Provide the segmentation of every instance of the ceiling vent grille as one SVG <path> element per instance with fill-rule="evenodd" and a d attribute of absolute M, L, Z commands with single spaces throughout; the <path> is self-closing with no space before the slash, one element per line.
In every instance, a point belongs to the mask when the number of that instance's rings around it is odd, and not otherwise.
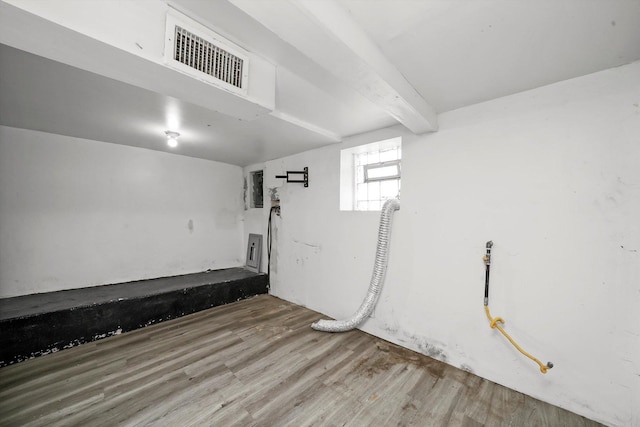
<path fill-rule="evenodd" d="M 179 26 L 175 26 L 175 34 L 174 59 L 179 62 L 231 85 L 242 89 L 242 74 L 244 60 L 241 58 L 215 45 Z"/>
<path fill-rule="evenodd" d="M 165 49 L 165 60 L 168 65 L 213 84 L 234 92 L 247 93 L 248 61 L 248 53 L 205 27 L 174 10 L 170 9 L 167 18 Z"/>

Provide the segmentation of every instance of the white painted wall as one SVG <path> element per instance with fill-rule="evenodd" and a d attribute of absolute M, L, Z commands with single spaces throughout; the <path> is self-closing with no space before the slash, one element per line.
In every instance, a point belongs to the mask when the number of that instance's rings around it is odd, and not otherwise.
<path fill-rule="evenodd" d="M 242 244 L 242 168 L 215 162 L 125 146 L 0 126 L 0 297 L 4 297 L 182 274 L 245 265 Z"/>
<path fill-rule="evenodd" d="M 262 272 L 267 272 L 267 251 L 266 247 L 267 241 L 267 219 L 265 219 L 265 214 L 268 215 L 270 207 L 268 194 L 265 190 L 263 201 L 263 208 L 251 208 L 252 180 L 250 173 L 264 169 L 264 164 L 260 163 L 248 166 L 243 169 L 243 194 L 243 202 L 244 212 L 242 217 L 243 231 L 243 247 L 245 251 L 245 256 L 244 260 L 246 264 L 246 253 L 249 234 L 258 234 L 262 235 L 263 243 L 263 247 L 260 270 Z"/>
<path fill-rule="evenodd" d="M 265 187 L 278 187 L 283 212 L 277 226 L 271 293 L 336 318 L 345 318 L 355 311 L 366 294 L 374 260 L 378 213 L 339 211 L 340 149 L 400 135 L 404 136 L 401 210 L 396 215 L 387 280 L 374 316 L 361 329 L 436 358 L 532 396 L 614 426 L 640 425 L 640 62 L 440 115 L 441 131 L 418 137 L 406 133 L 399 127 L 353 137 L 344 143 L 265 163 Z M 485 241 L 494 240 L 490 304 L 494 315 L 506 318 L 506 328 L 525 349 L 556 366 L 543 376 L 536 365 L 516 352 L 497 331 L 490 329 L 483 310 Z M 284 183 L 273 175 L 309 166 L 311 187 Z"/>

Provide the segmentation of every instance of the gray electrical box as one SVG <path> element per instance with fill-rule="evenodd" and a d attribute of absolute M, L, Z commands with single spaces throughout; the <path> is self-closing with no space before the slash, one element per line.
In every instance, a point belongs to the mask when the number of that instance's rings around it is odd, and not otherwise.
<path fill-rule="evenodd" d="M 256 272 L 260 272 L 261 259 L 262 251 L 262 235 L 256 234 L 249 234 L 247 251 L 246 260 L 246 268 L 252 271 Z"/>

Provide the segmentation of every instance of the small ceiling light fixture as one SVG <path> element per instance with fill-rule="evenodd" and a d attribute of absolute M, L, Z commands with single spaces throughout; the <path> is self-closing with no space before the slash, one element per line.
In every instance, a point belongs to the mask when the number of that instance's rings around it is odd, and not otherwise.
<path fill-rule="evenodd" d="M 173 131 L 166 130 L 165 133 L 167 137 L 167 143 L 169 147 L 173 148 L 177 147 L 178 143 L 178 138 L 180 135 L 180 133 Z"/>

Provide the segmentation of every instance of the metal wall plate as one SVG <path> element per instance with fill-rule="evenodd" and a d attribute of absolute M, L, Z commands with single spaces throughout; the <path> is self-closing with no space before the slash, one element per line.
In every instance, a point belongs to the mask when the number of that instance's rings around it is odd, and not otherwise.
<path fill-rule="evenodd" d="M 262 235 L 258 234 L 249 234 L 247 251 L 246 260 L 246 268 L 252 271 L 256 272 L 260 272 L 261 259 L 262 253 Z"/>

